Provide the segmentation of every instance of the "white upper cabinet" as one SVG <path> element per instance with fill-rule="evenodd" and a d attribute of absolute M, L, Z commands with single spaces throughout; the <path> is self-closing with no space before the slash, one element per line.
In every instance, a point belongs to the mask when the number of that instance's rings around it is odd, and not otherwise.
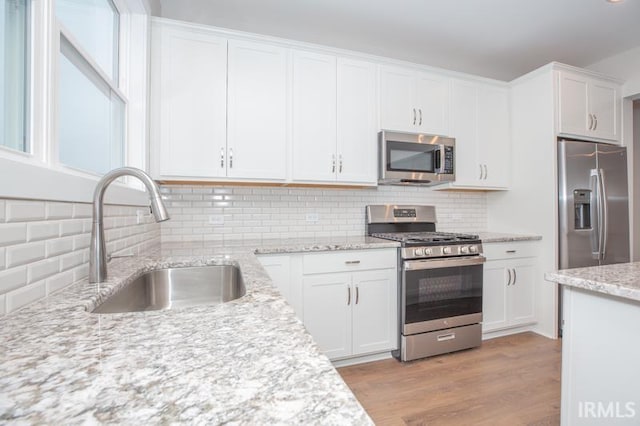
<path fill-rule="evenodd" d="M 427 133 L 439 135 L 449 135 L 449 83 L 447 78 L 438 75 L 425 72 L 413 71 L 405 68 L 382 66 L 380 70 L 380 120 L 381 128 L 389 130 Z"/>
<path fill-rule="evenodd" d="M 376 67 L 373 63 L 356 60 L 339 58 L 337 64 L 337 152 L 338 158 L 337 179 L 342 182 L 349 183 L 375 184 L 377 180 L 377 130 L 376 120 L 377 112 Z"/>
<path fill-rule="evenodd" d="M 375 122 L 376 112 L 376 69 L 374 64 L 362 61 L 339 58 L 334 56 L 295 50 L 293 54 L 292 89 L 293 95 L 292 118 L 292 180 L 297 181 L 375 184 L 377 179 L 376 168 L 376 146 L 377 130 Z"/>
<path fill-rule="evenodd" d="M 336 135 L 336 56 L 325 55 L 296 50 L 293 54 L 293 100 L 292 115 L 293 121 L 292 152 L 293 180 L 328 181 L 335 181 L 337 168 Z"/>
<path fill-rule="evenodd" d="M 227 147 L 228 177 L 264 179 L 286 179 L 287 98 L 287 49 L 267 44 L 232 40 L 229 44 L 228 59 L 228 130 Z"/>
<path fill-rule="evenodd" d="M 620 93 L 619 86 L 615 83 L 563 70 L 558 72 L 559 91 L 558 96 L 558 133 L 563 135 L 610 140 L 618 142 L 620 138 Z"/>
<path fill-rule="evenodd" d="M 153 25 L 152 80 L 153 113 L 152 140 L 155 148 L 152 152 L 154 167 L 153 174 L 155 178 L 176 176 L 217 177 L 225 175 L 224 163 L 221 166 L 221 151 L 226 143 L 227 40 L 204 32 L 195 30 L 187 31 L 170 27 Z"/>
<path fill-rule="evenodd" d="M 451 85 L 451 136 L 456 139 L 455 163 L 456 180 L 446 188 L 506 189 L 509 185 L 510 176 L 509 121 L 509 104 L 508 89 L 490 85 L 461 80 L 454 80 Z"/>

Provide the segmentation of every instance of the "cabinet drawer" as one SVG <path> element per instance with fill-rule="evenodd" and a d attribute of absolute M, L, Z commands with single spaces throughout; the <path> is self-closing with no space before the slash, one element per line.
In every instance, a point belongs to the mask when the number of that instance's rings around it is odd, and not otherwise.
<path fill-rule="evenodd" d="M 337 252 L 330 252 L 307 254 L 303 256 L 303 274 L 309 274 L 336 272 L 344 272 L 366 270 L 395 268 L 397 263 L 397 249 L 375 249 L 373 250 L 348 250 Z"/>
<path fill-rule="evenodd" d="M 522 241 L 520 242 L 494 243 L 483 243 L 483 252 L 488 261 L 501 259 L 505 259 L 529 257 L 538 257 L 538 248 L 539 246 L 537 241 Z"/>

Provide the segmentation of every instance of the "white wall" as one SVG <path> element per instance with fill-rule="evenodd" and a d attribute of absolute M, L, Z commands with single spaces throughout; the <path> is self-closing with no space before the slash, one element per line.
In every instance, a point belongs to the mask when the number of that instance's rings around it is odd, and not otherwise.
<path fill-rule="evenodd" d="M 631 96 L 640 95 L 640 46 L 635 48 L 610 57 L 596 63 L 590 65 L 586 68 L 621 79 L 625 82 L 623 89 L 623 97 L 627 97 Z"/>

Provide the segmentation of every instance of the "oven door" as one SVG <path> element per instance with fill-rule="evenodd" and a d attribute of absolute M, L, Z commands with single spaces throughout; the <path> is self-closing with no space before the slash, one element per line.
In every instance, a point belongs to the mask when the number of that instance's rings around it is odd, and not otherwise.
<path fill-rule="evenodd" d="M 486 259 L 482 256 L 473 256 L 442 259 L 418 260 L 404 261 L 402 267 L 401 310 L 402 320 L 401 331 L 404 336 L 408 335 L 478 323 L 482 320 L 483 263 Z"/>

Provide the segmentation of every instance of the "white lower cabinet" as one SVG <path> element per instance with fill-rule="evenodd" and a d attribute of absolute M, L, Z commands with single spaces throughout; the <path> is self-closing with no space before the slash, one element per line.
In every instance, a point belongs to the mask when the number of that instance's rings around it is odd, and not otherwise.
<path fill-rule="evenodd" d="M 483 320 L 482 327 L 483 333 L 502 331 L 512 329 L 516 332 L 522 331 L 520 327 L 535 324 L 536 320 L 535 301 L 535 286 L 537 270 L 537 259 L 536 255 L 537 243 L 533 242 L 518 242 L 514 243 L 494 243 L 484 244 L 484 249 L 487 260 L 484 266 L 483 289 Z"/>
<path fill-rule="evenodd" d="M 332 360 L 339 360 L 377 355 L 387 353 L 397 348 L 398 335 L 397 296 L 397 252 L 395 248 L 387 249 L 355 250 L 310 253 L 306 254 L 296 253 L 284 255 L 259 255 L 258 258 L 276 286 L 291 305 L 323 352 Z"/>
<path fill-rule="evenodd" d="M 335 359 L 392 350 L 396 344 L 396 275 L 394 269 L 348 273 L 334 273 L 303 276 L 304 323 L 307 329 L 327 356 L 331 359 Z"/>

